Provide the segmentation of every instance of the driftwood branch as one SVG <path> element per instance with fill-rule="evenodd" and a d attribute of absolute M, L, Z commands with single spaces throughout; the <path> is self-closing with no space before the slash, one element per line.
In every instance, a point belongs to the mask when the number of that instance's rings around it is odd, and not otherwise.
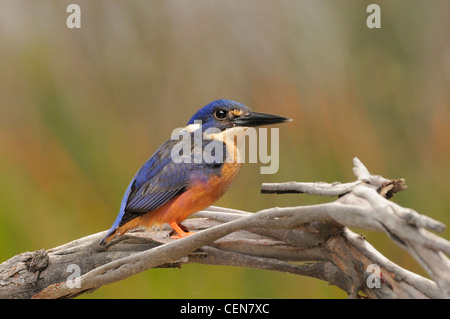
<path fill-rule="evenodd" d="M 324 280 L 346 291 L 352 298 L 364 295 L 369 298 L 448 298 L 450 294 L 450 264 L 446 255 L 450 254 L 450 242 L 428 231 L 441 232 L 445 226 L 441 223 L 408 208 L 402 207 L 389 200 L 395 193 L 406 188 L 403 179 L 391 180 L 371 174 L 361 162 L 355 158 L 353 170 L 358 180 L 351 183 L 299 183 L 263 184 L 262 193 L 302 193 L 321 196 L 339 196 L 334 202 L 317 205 L 267 209 L 253 213 L 218 207 L 211 207 L 196 214 L 185 222 L 186 226 L 197 233 L 182 239 L 169 239 L 169 229 L 164 228 L 157 232 L 134 232 L 120 238 L 107 246 L 97 245 L 106 232 L 99 233 L 79 239 L 53 249 L 22 253 L 0 264 L 0 298 L 71 298 L 125 278 L 154 267 L 177 267 L 189 263 L 251 267 L 308 276 Z M 346 227 L 355 227 L 383 232 L 415 258 L 431 276 L 431 280 L 406 270 L 390 261 L 369 244 L 362 236 L 354 233 Z M 79 276 L 70 276 L 72 269 L 79 270 Z"/>

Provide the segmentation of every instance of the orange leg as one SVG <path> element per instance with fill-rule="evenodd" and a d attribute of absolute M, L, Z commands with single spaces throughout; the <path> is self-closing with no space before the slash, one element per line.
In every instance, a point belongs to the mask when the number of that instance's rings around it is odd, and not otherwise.
<path fill-rule="evenodd" d="M 178 235 L 174 235 L 170 238 L 177 239 L 179 239 L 187 236 L 190 235 L 194 234 L 194 232 L 189 232 L 191 231 L 186 232 L 183 230 L 177 222 L 173 221 L 168 224 L 175 230 L 175 232 L 179 234 Z"/>

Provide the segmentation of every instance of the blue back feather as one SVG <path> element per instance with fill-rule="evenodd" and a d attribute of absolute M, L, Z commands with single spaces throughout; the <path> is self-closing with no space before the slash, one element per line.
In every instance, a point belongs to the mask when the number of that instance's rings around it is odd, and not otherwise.
<path fill-rule="evenodd" d="M 152 211 L 160 207 L 186 190 L 194 181 L 207 182 L 211 174 L 219 175 L 225 158 L 220 162 L 214 163 L 195 163 L 193 160 L 189 163 L 173 163 L 171 156 L 171 152 L 174 145 L 180 141 L 170 139 L 161 145 L 153 155 L 139 170 L 133 178 L 127 188 L 121 203 L 120 211 L 113 225 L 101 243 L 108 237 L 119 227 L 133 219 L 141 215 Z M 210 127 L 217 127 L 220 129 L 225 129 L 213 116 L 214 111 L 218 108 L 227 109 L 238 109 L 249 110 L 246 106 L 235 101 L 222 99 L 211 102 L 195 113 L 189 121 L 187 125 L 194 124 L 196 120 L 202 120 L 202 129 L 204 130 Z M 222 142 L 214 141 L 212 143 L 220 143 L 223 148 L 223 154 L 225 157 L 226 151 L 226 146 Z M 193 131 L 188 133 L 193 140 Z M 212 141 L 204 141 L 205 145 Z M 193 148 L 195 143 L 191 143 Z M 193 151 L 190 156 L 194 156 Z"/>

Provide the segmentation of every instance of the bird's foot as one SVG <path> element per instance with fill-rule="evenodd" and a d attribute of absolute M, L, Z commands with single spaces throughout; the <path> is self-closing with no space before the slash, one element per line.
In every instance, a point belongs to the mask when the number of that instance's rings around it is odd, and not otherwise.
<path fill-rule="evenodd" d="M 190 232 L 190 231 L 188 232 L 183 232 L 182 234 L 172 235 L 171 234 L 170 238 L 175 239 L 180 239 L 186 237 L 190 235 L 195 234 L 195 232 Z"/>
<path fill-rule="evenodd" d="M 175 223 L 177 222 L 173 222 L 169 225 L 174 229 L 169 233 L 169 237 L 170 237 L 173 239 L 178 239 L 189 236 L 190 235 L 195 234 L 195 232 L 192 232 L 187 229 L 187 227 L 181 224 Z M 174 234 L 177 233 L 177 235 Z"/>

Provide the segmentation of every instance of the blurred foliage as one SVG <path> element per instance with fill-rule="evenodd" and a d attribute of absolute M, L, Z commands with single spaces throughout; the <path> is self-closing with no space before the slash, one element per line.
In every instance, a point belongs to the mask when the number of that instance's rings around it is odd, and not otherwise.
<path fill-rule="evenodd" d="M 183 126 L 197 109 L 215 99 L 228 98 L 239 101 L 258 111 L 275 113 L 293 118 L 294 122 L 280 126 L 280 169 L 276 175 L 259 175 L 259 164 L 246 164 L 235 184 L 217 205 L 253 211 L 273 206 L 306 205 L 326 200 L 297 195 L 261 195 L 259 189 L 261 182 L 304 181 L 352 181 L 352 157 L 358 156 L 373 173 L 390 178 L 405 177 L 409 188 L 392 199 L 450 225 L 450 142 L 450 26 L 448 1 L 375 1 L 381 6 L 382 29 L 368 29 L 366 7 L 371 1 L 350 0 L 292 1 L 253 0 L 177 1 L 120 1 L 0 0 L 0 262 L 22 252 L 53 247 L 110 227 L 118 211 L 123 192 L 137 169 L 170 134 L 174 128 Z M 193 265 L 178 269 L 154 269 L 98 290 L 86 298 L 343 298 L 346 294 L 317 280 L 259 270 Z M 382 234 L 364 232 L 371 243 L 389 258 L 410 270 L 425 274 L 417 263 Z M 66 6 L 74 1 L 82 10 L 82 29 L 73 30 L 66 28 Z"/>

